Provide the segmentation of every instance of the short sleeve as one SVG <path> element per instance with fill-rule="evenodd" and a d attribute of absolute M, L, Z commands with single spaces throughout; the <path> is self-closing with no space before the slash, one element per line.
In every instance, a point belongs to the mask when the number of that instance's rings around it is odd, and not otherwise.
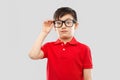
<path fill-rule="evenodd" d="M 43 45 L 42 45 L 41 49 L 43 52 L 44 53 L 44 57 L 42 58 L 47 58 L 48 56 L 48 43 L 47 43 Z"/>
<path fill-rule="evenodd" d="M 86 46 L 84 55 L 83 62 L 83 67 L 84 69 L 88 69 L 93 68 L 92 57 L 90 48 L 87 46 Z"/>

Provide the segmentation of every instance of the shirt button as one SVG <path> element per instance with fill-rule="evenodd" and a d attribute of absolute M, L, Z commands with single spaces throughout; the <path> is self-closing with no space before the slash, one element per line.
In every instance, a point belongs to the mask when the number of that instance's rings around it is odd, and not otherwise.
<path fill-rule="evenodd" d="M 65 48 L 63 48 L 63 51 L 65 51 Z"/>
<path fill-rule="evenodd" d="M 62 44 L 61 44 L 62 46 L 64 45 Z"/>

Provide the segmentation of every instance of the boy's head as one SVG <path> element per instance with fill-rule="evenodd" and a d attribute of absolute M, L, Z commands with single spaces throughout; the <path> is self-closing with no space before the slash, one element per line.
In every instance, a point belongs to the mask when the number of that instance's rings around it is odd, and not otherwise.
<path fill-rule="evenodd" d="M 54 25 L 55 29 L 58 33 L 60 39 L 65 39 L 73 37 L 74 33 L 74 31 L 78 25 L 77 20 L 77 16 L 75 10 L 71 9 L 73 8 L 67 7 L 60 7 L 62 8 L 58 8 L 55 12 L 53 17 L 54 19 Z"/>
<path fill-rule="evenodd" d="M 55 12 L 53 17 L 55 21 L 56 20 L 60 20 L 58 19 L 64 16 L 64 15 L 69 14 L 73 17 L 76 22 L 77 20 L 77 15 L 75 11 L 76 10 L 71 9 L 73 8 L 67 7 L 60 7 L 62 8 L 58 8 Z"/>

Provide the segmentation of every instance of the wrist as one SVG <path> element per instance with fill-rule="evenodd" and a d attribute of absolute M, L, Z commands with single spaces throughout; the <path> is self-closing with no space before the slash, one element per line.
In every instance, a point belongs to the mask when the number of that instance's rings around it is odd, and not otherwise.
<path fill-rule="evenodd" d="M 40 34 L 43 35 L 47 36 L 49 32 L 43 31 L 42 30 Z"/>
<path fill-rule="evenodd" d="M 41 32 L 47 34 L 51 31 L 50 30 L 44 29 L 42 29 Z"/>

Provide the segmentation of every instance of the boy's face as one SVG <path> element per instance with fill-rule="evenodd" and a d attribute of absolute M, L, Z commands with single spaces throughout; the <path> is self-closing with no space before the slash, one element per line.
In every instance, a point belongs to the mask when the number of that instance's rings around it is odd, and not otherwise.
<path fill-rule="evenodd" d="M 60 39 L 67 39 L 67 38 L 70 38 L 74 36 L 74 31 L 77 28 L 78 25 L 77 21 L 75 24 L 73 20 L 75 19 L 69 14 L 63 16 L 63 17 L 59 18 L 60 21 L 56 21 L 56 23 L 55 23 L 56 25 L 53 26 L 60 26 L 59 28 L 55 28 L 56 31 L 56 30 Z M 63 21 L 63 23 L 60 23 L 61 21 Z M 61 25 L 61 26 L 60 25 Z"/>

